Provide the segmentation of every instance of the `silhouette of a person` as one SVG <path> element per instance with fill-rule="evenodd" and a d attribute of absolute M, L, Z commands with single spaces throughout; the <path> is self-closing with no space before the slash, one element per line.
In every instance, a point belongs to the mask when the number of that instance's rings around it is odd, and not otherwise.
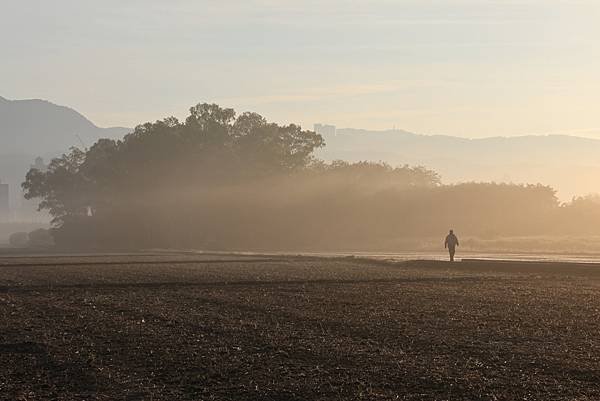
<path fill-rule="evenodd" d="M 459 246 L 459 242 L 457 237 L 456 236 L 453 232 L 453 230 L 450 230 L 448 235 L 446 236 L 445 241 L 445 248 L 447 248 L 449 252 L 450 257 L 450 261 L 454 261 L 454 257 L 456 249 L 456 246 Z"/>

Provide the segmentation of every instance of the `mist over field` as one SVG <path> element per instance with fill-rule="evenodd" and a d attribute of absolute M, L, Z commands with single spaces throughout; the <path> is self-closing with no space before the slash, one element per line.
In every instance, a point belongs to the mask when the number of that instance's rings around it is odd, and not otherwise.
<path fill-rule="evenodd" d="M 274 250 L 408 250 L 437 249 L 446 232 L 453 227 L 463 240 L 462 249 L 560 252 L 599 251 L 598 211 L 600 134 L 595 115 L 598 91 L 597 4 L 587 1 L 540 6 L 539 2 L 483 3 L 473 1 L 348 3 L 340 0 L 319 4 L 239 2 L 229 11 L 188 1 L 172 6 L 149 0 L 143 9 L 109 0 L 110 5 L 85 6 L 64 0 L 37 6 L 17 4 L 0 17 L 6 53 L 0 101 L 0 177 L 5 195 L 0 197 L 0 244 L 16 233 L 21 246 L 30 231 L 51 227 L 42 243 L 75 248 L 109 248 L 182 247 L 198 249 Z M 265 115 L 242 128 L 228 108 Z M 209 116 L 187 115 L 188 106 L 200 100 Z M 339 129 L 315 130 L 324 123 L 335 124 Z"/>
<path fill-rule="evenodd" d="M 511 251 L 594 252 L 600 249 L 600 199 L 594 196 L 578 197 L 569 202 L 560 201 L 554 188 L 546 185 L 481 182 L 447 184 L 436 170 L 414 164 L 396 167 L 381 161 L 322 161 L 318 156 L 342 150 L 343 135 L 323 136 L 295 125 L 278 125 L 252 112 L 240 113 L 212 104 L 197 104 L 183 122 L 172 117 L 140 125 L 122 139 L 101 139 L 85 150 L 74 148 L 42 169 L 31 168 L 23 185 L 26 197 L 36 202 L 53 217 L 51 235 L 58 248 L 105 249 L 181 248 L 190 249 L 273 251 L 394 251 L 437 250 L 445 232 L 452 227 L 462 234 L 464 251 Z M 394 149 L 408 148 L 401 140 Z M 370 134 L 356 140 L 364 144 Z M 366 147 L 354 146 L 367 153 Z"/>
<path fill-rule="evenodd" d="M 437 250 L 443 233 L 454 226 L 462 235 L 464 251 L 600 252 L 600 231 L 598 227 L 597 169 L 600 140 L 555 135 L 475 139 L 420 135 L 400 130 L 378 131 L 343 129 L 315 130 L 320 139 L 310 145 L 300 143 L 314 137 L 307 131 L 300 135 L 258 116 L 242 132 L 232 113 L 225 122 L 213 115 L 211 125 L 193 128 L 188 120 L 183 123 L 170 119 L 137 127 L 135 135 L 123 136 L 133 128 L 101 129 L 73 110 L 42 101 L 1 101 L 2 156 L 0 164 L 3 179 L 10 187 L 11 224 L 0 223 L 0 238 L 7 242 L 10 234 L 45 227 L 54 216 L 53 233 L 61 247 L 109 248 L 114 247 L 177 247 L 228 250 L 392 251 Z M 44 165 L 35 167 L 45 171 L 48 162 L 74 146 L 81 150 L 52 166 L 59 171 L 39 194 L 25 201 L 20 186 L 38 154 L 43 156 Z M 66 190 L 60 172 L 65 168 L 86 184 Z M 104 157 L 101 173 L 88 167 L 99 157 Z M 65 205 L 44 203 L 42 213 L 34 212 L 43 197 Z M 82 224 L 70 234 L 65 225 Z M 300 162 L 294 154 L 300 147 L 303 155 Z M 108 172 L 120 178 L 102 177 Z"/>

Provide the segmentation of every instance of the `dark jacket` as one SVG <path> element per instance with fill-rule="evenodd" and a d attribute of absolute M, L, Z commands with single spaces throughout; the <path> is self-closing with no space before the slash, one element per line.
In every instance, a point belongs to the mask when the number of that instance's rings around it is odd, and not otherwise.
<path fill-rule="evenodd" d="M 454 248 L 459 245 L 459 242 L 457 237 L 453 234 L 448 234 L 445 240 L 445 247 L 452 248 Z"/>

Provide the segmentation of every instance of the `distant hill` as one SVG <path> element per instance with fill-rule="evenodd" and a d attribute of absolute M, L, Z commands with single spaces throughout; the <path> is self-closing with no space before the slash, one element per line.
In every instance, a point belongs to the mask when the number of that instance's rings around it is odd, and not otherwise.
<path fill-rule="evenodd" d="M 444 183 L 453 183 L 467 181 L 486 181 L 528 183 L 539 183 L 550 185 L 556 189 L 561 200 L 569 200 L 574 196 L 600 192 L 600 140 L 563 135 L 550 135 L 470 139 L 439 135 L 422 135 L 400 130 L 372 131 L 353 129 L 338 129 L 335 134 L 325 133 L 326 147 L 318 152 L 317 156 L 327 160 L 341 159 L 351 161 L 369 160 L 374 161 L 384 161 L 392 165 L 410 164 L 427 166 L 441 174 Z"/>
<path fill-rule="evenodd" d="M 44 100 L 10 100 L 0 97 L 0 181 L 10 184 L 11 202 L 11 209 L 15 212 L 26 209 L 31 212 L 31 202 L 25 202 L 21 197 L 20 185 L 24 178 L 26 173 L 36 157 L 41 156 L 48 162 L 50 158 L 54 157 L 68 151 L 70 147 L 75 146 L 82 147 L 77 134 L 86 146 L 90 146 L 100 138 L 120 138 L 132 130 L 122 127 L 102 128 L 98 127 L 81 114 L 71 108 L 60 106 Z"/>
<path fill-rule="evenodd" d="M 101 137 L 118 138 L 131 130 L 123 127 L 99 128 L 78 112 L 68 107 L 60 106 L 44 100 L 10 100 L 0 97 L 0 154 L 25 154 L 32 155 L 45 154 L 51 152 L 61 153 L 66 151 L 72 146 L 81 146 L 76 134 L 80 136 L 84 143 L 89 146 Z"/>

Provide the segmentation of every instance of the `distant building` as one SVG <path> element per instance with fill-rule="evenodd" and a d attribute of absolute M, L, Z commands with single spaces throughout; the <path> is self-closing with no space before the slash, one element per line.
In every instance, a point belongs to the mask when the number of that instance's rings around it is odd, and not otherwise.
<path fill-rule="evenodd" d="M 322 135 L 324 137 L 328 137 L 335 136 L 336 134 L 336 126 L 332 125 L 327 125 L 318 123 L 314 125 L 314 131 L 318 134 Z"/>
<path fill-rule="evenodd" d="M 19 205 L 17 209 L 14 213 L 16 220 L 23 222 L 40 223 L 49 221 L 49 217 L 47 213 L 38 211 L 40 199 L 36 198 L 30 199 L 25 199 L 24 193 L 21 193 L 19 199 Z M 37 157 L 32 165 L 30 163 L 30 169 L 35 169 L 41 172 L 47 172 L 48 167 L 44 162 L 44 158 Z"/>
<path fill-rule="evenodd" d="M 4 184 L 0 183 L 0 221 L 8 221 L 10 213 L 9 190 L 9 184 Z"/>
<path fill-rule="evenodd" d="M 44 161 L 42 157 L 37 157 L 34 162 L 34 164 L 30 165 L 30 168 L 39 170 L 40 172 L 44 172 L 47 170 L 47 166 L 44 162 Z"/>

